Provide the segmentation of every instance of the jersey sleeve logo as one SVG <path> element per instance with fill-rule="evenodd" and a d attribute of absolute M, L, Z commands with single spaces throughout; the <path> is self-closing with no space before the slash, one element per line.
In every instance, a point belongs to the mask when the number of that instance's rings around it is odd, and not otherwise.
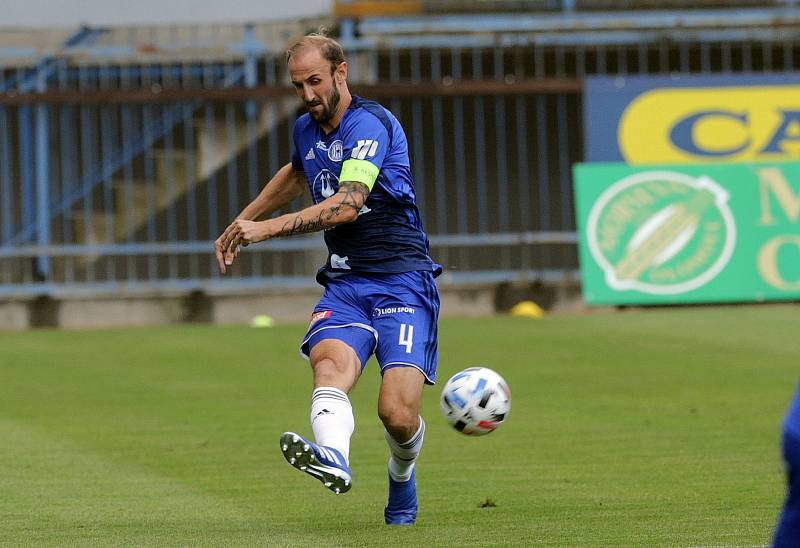
<path fill-rule="evenodd" d="M 362 160 L 373 157 L 375 156 L 379 144 L 377 140 L 358 140 L 356 147 L 353 148 L 351 155 L 352 159 L 358 159 Z"/>

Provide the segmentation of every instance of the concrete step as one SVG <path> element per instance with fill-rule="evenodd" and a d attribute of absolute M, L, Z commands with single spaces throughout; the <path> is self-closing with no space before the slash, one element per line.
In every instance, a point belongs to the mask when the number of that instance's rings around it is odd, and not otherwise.
<path fill-rule="evenodd" d="M 154 151 L 156 178 L 152 181 L 138 179 L 127 181 L 116 179 L 112 182 L 113 210 L 72 210 L 71 215 L 75 244 L 93 244 L 122 242 L 146 225 L 151 216 L 159 214 L 187 192 L 189 187 L 198 183 L 196 178 L 190 179 L 187 175 L 190 170 L 187 161 L 188 153 L 175 149 L 169 152 Z"/>
<path fill-rule="evenodd" d="M 131 211 L 146 210 L 149 202 L 150 191 L 147 187 L 149 181 L 142 179 L 131 179 L 130 181 L 115 179 L 112 184 L 113 192 L 113 198 L 115 206 L 115 212 L 124 219 L 127 213 Z"/>
<path fill-rule="evenodd" d="M 110 235 L 113 233 L 113 227 L 116 222 L 113 213 L 90 210 L 76 210 L 71 213 L 72 229 L 75 243 L 85 245 L 94 245 L 111 243 L 113 240 Z"/>
<path fill-rule="evenodd" d="M 113 211 L 95 211 L 76 210 L 72 212 L 73 227 L 76 244 L 125 242 L 129 235 L 135 233 L 146 225 L 151 215 L 157 215 L 185 193 L 192 184 L 197 184 L 197 178 L 190 180 L 188 175 L 190 171 L 188 153 L 177 148 L 168 152 L 160 150 L 154 150 L 155 180 L 134 179 L 129 181 L 118 179 L 112 180 Z"/>
<path fill-rule="evenodd" d="M 202 109 L 195 112 L 194 125 L 197 144 L 197 169 L 199 178 L 205 179 L 224 166 L 247 148 L 251 142 L 259 140 L 269 131 L 287 119 L 297 109 L 297 99 L 292 97 L 259 104 L 257 113 L 250 128 L 246 119 L 238 117 L 233 131 L 229 131 L 225 116 L 215 116 L 212 124 L 208 124 Z"/>

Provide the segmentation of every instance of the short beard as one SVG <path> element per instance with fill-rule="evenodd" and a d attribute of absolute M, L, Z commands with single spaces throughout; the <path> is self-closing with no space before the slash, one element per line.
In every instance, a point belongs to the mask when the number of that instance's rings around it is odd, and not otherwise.
<path fill-rule="evenodd" d="M 334 81 L 333 93 L 332 92 L 328 105 L 323 104 L 323 108 L 318 117 L 315 121 L 320 124 L 328 123 L 334 116 L 341 98 L 338 89 Z"/>

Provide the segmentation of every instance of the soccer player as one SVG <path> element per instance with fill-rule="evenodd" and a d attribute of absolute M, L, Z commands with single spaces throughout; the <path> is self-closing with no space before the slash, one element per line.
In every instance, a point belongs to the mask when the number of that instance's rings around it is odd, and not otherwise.
<path fill-rule="evenodd" d="M 382 375 L 378 406 L 390 454 L 388 465 L 389 494 L 384 516 L 387 524 L 414 524 L 418 510 L 414 467 L 423 443 L 425 424 L 420 414 L 422 387 L 436 381 L 438 294 L 434 279 L 442 270 L 428 255 L 429 246 L 416 205 L 406 137 L 397 119 L 380 104 L 350 94 L 347 83 L 348 67 L 341 46 L 330 37 L 314 34 L 303 37 L 286 51 L 291 83 L 309 111 L 294 124 L 292 162 L 282 167 L 214 244 L 221 273 L 234 262 L 241 246 L 273 238 L 323 230 L 329 257 L 315 278 L 325 288 L 301 345 L 301 352 L 310 359 L 314 382 L 310 417 L 315 443 L 293 431 L 282 434 L 279 445 L 289 464 L 313 476 L 338 495 L 350 489 L 353 479 L 349 463 L 350 439 L 355 427 L 349 395 L 370 356 L 375 353 Z M 316 204 L 300 211 L 257 222 L 299 196 L 307 186 Z"/>
<path fill-rule="evenodd" d="M 800 388 L 799 386 L 785 418 L 783 429 L 783 454 L 786 465 L 788 489 L 786 500 L 775 532 L 774 543 L 774 548 L 795 548 L 800 547 Z"/>

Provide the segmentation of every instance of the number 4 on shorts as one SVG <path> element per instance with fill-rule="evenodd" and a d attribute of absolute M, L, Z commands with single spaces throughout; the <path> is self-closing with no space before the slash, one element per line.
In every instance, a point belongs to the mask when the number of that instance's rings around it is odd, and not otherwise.
<path fill-rule="evenodd" d="M 398 344 L 406 347 L 406 353 L 411 353 L 413 344 L 413 325 L 407 324 L 401 324 L 400 327 L 399 342 Z"/>

